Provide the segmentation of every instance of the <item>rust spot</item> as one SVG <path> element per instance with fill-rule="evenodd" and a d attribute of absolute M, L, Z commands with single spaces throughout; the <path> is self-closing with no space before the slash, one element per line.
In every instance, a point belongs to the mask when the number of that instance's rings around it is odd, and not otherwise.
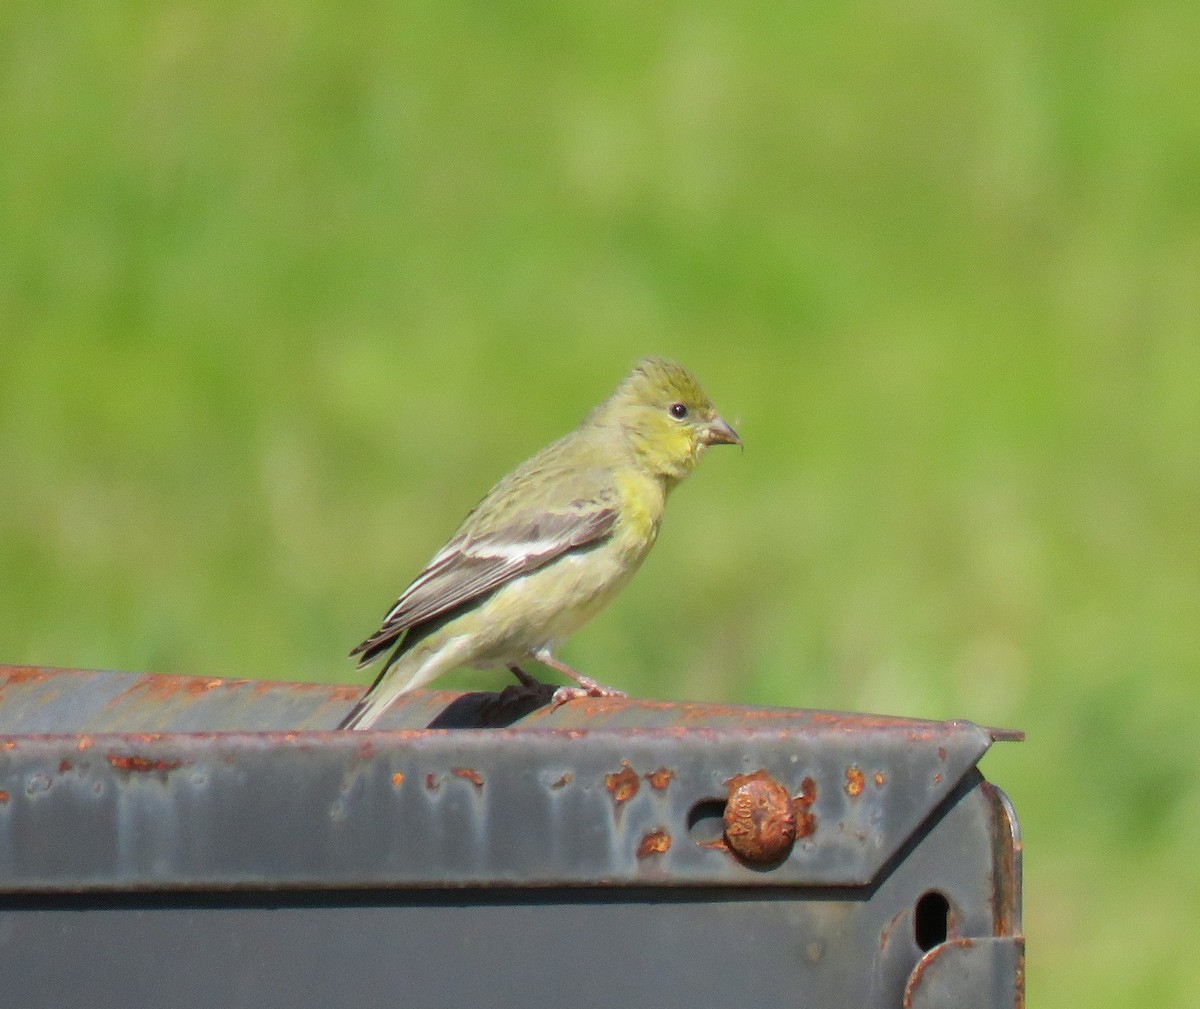
<path fill-rule="evenodd" d="M 106 755 L 106 759 L 113 768 L 123 773 L 156 773 L 164 774 L 177 769 L 181 766 L 181 761 L 177 758 L 152 758 L 140 755 L 124 755 L 111 753 Z"/>
<path fill-rule="evenodd" d="M 14 685 L 29 682 L 42 682 L 51 675 L 44 670 L 36 667 L 6 667 L 4 671 L 4 685 Z"/>
<path fill-rule="evenodd" d="M 398 787 L 402 785 L 405 779 L 404 773 L 399 771 L 392 774 L 391 779 L 393 787 Z"/>
<path fill-rule="evenodd" d="M 812 776 L 806 776 L 802 781 L 799 793 L 792 798 L 792 807 L 796 822 L 796 835 L 798 839 L 811 836 L 816 831 L 816 818 L 811 809 L 817 798 L 816 784 Z"/>
<path fill-rule="evenodd" d="M 605 775 L 605 786 L 611 794 L 614 802 L 618 807 L 635 796 L 639 787 L 639 777 L 632 769 L 628 761 L 623 761 L 621 770 Z"/>
<path fill-rule="evenodd" d="M 482 788 L 484 784 L 484 779 L 476 770 L 464 767 L 457 767 L 452 769 L 452 774 L 457 777 L 470 781 L 476 788 Z"/>
<path fill-rule="evenodd" d="M 0 804 L 8 804 L 10 797 L 8 792 L 4 790 L 0 790 Z"/>
<path fill-rule="evenodd" d="M 855 797 L 861 795 L 865 784 L 863 772 L 857 766 L 850 766 L 845 773 L 846 781 L 845 790 L 848 796 Z"/>
<path fill-rule="evenodd" d="M 808 837 L 815 833 L 816 829 L 816 817 L 811 811 L 805 810 L 796 813 L 796 837 L 800 839 Z"/>
<path fill-rule="evenodd" d="M 796 819 L 792 800 L 785 788 L 760 769 L 749 774 L 735 776 L 725 783 L 730 792 L 724 814 L 724 837 L 730 849 L 744 862 L 761 867 L 780 863 L 789 853 L 797 836 Z"/>
<path fill-rule="evenodd" d="M 425 783 L 427 790 L 435 790 L 439 788 L 441 783 L 439 777 L 432 772 L 426 773 Z"/>
<path fill-rule="evenodd" d="M 938 746 L 937 751 L 938 760 L 945 761 L 947 757 L 947 752 L 944 746 Z"/>
<path fill-rule="evenodd" d="M 665 853 L 670 849 L 672 841 L 671 835 L 666 831 L 660 828 L 651 831 L 644 835 L 639 844 L 636 854 L 638 859 L 643 859 L 651 855 L 657 855 Z"/>
<path fill-rule="evenodd" d="M 876 771 L 873 776 L 874 783 L 877 788 L 881 788 L 885 783 L 885 775 L 880 771 Z"/>
<path fill-rule="evenodd" d="M 0 748 L 8 751 L 16 748 L 16 742 L 12 740 L 5 740 Z"/>
<path fill-rule="evenodd" d="M 550 786 L 553 789 L 560 789 L 571 783 L 573 779 L 573 775 L 570 771 L 566 772 Z"/>
<path fill-rule="evenodd" d="M 936 773 L 933 777 L 933 782 L 936 784 L 940 784 L 942 780 L 942 776 L 940 773 Z"/>
<path fill-rule="evenodd" d="M 84 735 L 79 738 L 76 747 L 77 751 L 82 752 L 88 749 L 92 746 L 92 739 L 89 735 Z"/>
<path fill-rule="evenodd" d="M 62 759 L 58 766 L 58 773 L 63 774 L 71 770 L 73 766 L 70 760 Z"/>
<path fill-rule="evenodd" d="M 116 702 L 135 694 L 146 694 L 163 700 L 182 696 L 197 697 L 211 690 L 216 686 L 246 684 L 248 680 L 225 680 L 188 676 L 178 676 L 159 674 L 148 674 L 141 677 L 110 703 Z"/>
<path fill-rule="evenodd" d="M 885 948 L 896 926 L 899 922 L 901 918 L 906 912 L 902 910 L 897 912 L 890 920 L 881 933 L 879 947 L 881 951 Z"/>
<path fill-rule="evenodd" d="M 653 789 L 661 791 L 666 790 L 671 780 L 675 779 L 675 772 L 665 767 L 662 767 L 655 771 L 647 773 L 644 777 L 650 784 Z"/>

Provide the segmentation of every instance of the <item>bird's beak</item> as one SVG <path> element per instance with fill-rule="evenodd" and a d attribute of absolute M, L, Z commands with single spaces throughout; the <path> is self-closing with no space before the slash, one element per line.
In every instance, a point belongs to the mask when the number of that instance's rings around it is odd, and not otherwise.
<path fill-rule="evenodd" d="M 742 440 L 735 430 L 719 416 L 715 416 L 702 430 L 702 439 L 706 445 L 723 444 L 731 444 L 742 446 Z"/>

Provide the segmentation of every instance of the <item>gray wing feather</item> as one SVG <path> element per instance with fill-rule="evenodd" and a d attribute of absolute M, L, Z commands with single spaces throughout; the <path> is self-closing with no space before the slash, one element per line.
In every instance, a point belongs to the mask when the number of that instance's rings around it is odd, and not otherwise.
<path fill-rule="evenodd" d="M 610 534 L 617 519 L 616 507 L 584 508 L 584 502 L 573 502 L 577 507 L 532 516 L 527 520 L 478 537 L 464 532 L 452 539 L 402 594 L 386 616 L 380 629 L 350 653 L 364 655 L 359 665 L 367 663 L 405 631 L 444 614 L 490 592 L 509 581 L 536 570 L 564 554 L 598 542 Z"/>

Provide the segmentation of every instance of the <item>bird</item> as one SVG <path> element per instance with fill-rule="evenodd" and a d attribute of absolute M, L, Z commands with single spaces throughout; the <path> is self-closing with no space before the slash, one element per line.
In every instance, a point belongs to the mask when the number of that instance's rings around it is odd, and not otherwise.
<path fill-rule="evenodd" d="M 555 648 L 609 603 L 633 576 L 657 538 L 668 494 L 692 471 L 708 446 L 743 444 L 737 432 L 721 417 L 693 374 L 679 363 L 656 357 L 642 358 L 609 397 L 591 411 L 576 428 L 538 452 L 498 481 L 388 610 L 379 629 L 349 652 L 362 669 L 390 651 L 376 680 L 337 727 L 368 730 L 399 697 L 458 667 L 509 669 L 525 689 L 551 689 L 522 668 L 530 659 L 575 682 L 552 691 L 553 706 L 584 696 L 625 696 L 556 659 Z"/>

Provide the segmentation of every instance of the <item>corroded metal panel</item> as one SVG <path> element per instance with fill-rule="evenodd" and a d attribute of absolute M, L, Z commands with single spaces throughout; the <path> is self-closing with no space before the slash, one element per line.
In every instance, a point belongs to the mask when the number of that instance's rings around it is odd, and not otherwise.
<path fill-rule="evenodd" d="M 329 731 L 360 693 L 354 688 L 55 670 L 0 668 L 0 990 L 21 1005 L 227 1005 L 266 1009 L 307 1005 L 678 1006 L 763 1003 L 826 1006 L 1019 1005 L 1023 997 L 1019 836 L 1010 803 L 975 767 L 993 741 L 1017 736 L 965 722 L 934 722 L 835 713 L 596 699 L 545 710 L 514 696 L 418 691 L 389 713 L 384 729 L 353 733 Z"/>
<path fill-rule="evenodd" d="M 27 890 L 145 887 L 225 887 L 247 883 L 331 887 L 373 886 L 627 884 L 654 881 L 669 885 L 866 885 L 941 803 L 952 795 L 988 744 L 986 733 L 961 724 L 928 741 L 903 733 L 863 734 L 817 731 L 791 735 L 768 731 L 564 730 L 423 731 L 177 734 L 0 737 L 0 889 Z M 760 770 L 789 795 L 805 796 L 804 828 L 768 873 L 730 856 L 727 824 L 709 825 L 704 810 L 725 801 L 740 776 Z"/>

